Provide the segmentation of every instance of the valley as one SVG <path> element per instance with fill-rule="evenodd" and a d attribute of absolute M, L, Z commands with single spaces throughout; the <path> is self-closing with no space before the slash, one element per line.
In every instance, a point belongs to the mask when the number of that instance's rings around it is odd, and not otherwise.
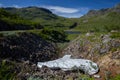
<path fill-rule="evenodd" d="M 88 13 L 83 16 L 79 18 L 67 18 L 59 16 L 51 12 L 50 10 L 43 8 L 33 6 L 20 8 L 8 7 L 4 8 L 0 8 L 0 80 L 120 80 L 120 4 L 115 5 L 111 8 L 96 10 L 90 10 Z M 38 68 L 37 63 L 40 62 L 44 62 L 58 59 L 63 57 L 65 55 L 71 55 L 73 59 L 87 59 L 92 61 L 98 64 L 99 70 L 96 74 L 92 75 L 89 75 L 84 72 L 80 69 L 68 71 L 64 71 L 61 69 L 51 69 L 46 66 L 41 67 L 43 68 Z"/>

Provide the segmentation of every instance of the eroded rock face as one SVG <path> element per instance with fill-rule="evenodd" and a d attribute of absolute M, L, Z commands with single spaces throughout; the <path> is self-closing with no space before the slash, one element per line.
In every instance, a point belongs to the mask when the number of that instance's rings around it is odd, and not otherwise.
<path fill-rule="evenodd" d="M 42 68 L 42 66 L 46 66 L 50 68 L 60 68 L 65 71 L 77 69 L 79 69 L 83 71 L 87 74 L 92 75 L 98 72 L 99 69 L 97 64 L 89 60 L 83 59 L 71 59 L 70 56 L 72 55 L 65 55 L 64 57 L 56 60 L 45 62 L 38 62 L 37 66 L 40 68 Z"/>

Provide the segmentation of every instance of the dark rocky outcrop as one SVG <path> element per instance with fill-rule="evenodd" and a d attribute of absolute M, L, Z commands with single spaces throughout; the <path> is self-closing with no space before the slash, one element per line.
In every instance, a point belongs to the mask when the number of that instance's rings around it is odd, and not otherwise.
<path fill-rule="evenodd" d="M 1 38 L 0 39 L 0 58 L 8 58 L 14 60 L 18 60 L 22 61 L 21 60 L 25 61 L 28 60 L 33 62 L 44 61 L 50 60 L 55 58 L 56 56 L 56 50 L 55 45 L 48 42 L 44 40 L 39 36 L 35 34 L 31 33 L 19 33 L 15 35 L 14 35 Z"/>
<path fill-rule="evenodd" d="M 11 25 L 7 22 L 3 20 L 0 20 L 0 31 L 5 31 L 18 30 L 29 30 L 34 28 L 29 25 L 19 24 Z M 41 27 L 42 28 L 40 25 L 38 28 Z M 37 29 L 37 26 L 36 27 Z"/>

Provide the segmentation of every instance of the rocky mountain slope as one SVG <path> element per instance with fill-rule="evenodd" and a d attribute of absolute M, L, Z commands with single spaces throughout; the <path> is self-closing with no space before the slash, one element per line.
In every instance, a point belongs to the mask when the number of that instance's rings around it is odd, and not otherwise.
<path fill-rule="evenodd" d="M 88 32 L 87 34 L 82 34 L 76 39 L 69 44 L 68 47 L 67 47 L 62 51 L 62 55 L 66 54 L 70 54 L 74 57 L 72 58 L 78 58 L 89 59 L 95 62 L 99 65 L 100 69 L 100 72 L 97 74 L 101 76 L 101 78 L 97 80 L 103 80 L 106 78 L 106 74 L 107 76 L 108 77 L 109 75 L 109 79 L 111 75 L 112 77 L 116 75 L 120 74 L 120 39 L 118 38 L 119 39 L 114 39 L 110 37 L 112 34 L 113 33 L 107 34 L 100 34 L 102 35 L 98 34 L 91 33 L 90 32 L 88 36 Z M 109 71 L 110 74 L 107 74 Z"/>

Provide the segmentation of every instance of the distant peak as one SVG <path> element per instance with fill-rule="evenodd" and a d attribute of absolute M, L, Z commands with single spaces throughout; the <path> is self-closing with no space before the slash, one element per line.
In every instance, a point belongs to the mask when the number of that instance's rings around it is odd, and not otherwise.
<path fill-rule="evenodd" d="M 85 16 L 91 17 L 94 16 L 98 16 L 102 15 L 113 12 L 120 13 L 120 3 L 118 3 L 118 4 L 111 8 L 104 8 L 97 10 L 90 10 Z"/>
<path fill-rule="evenodd" d="M 39 9 L 48 13 L 53 13 L 51 11 L 45 8 L 41 7 L 33 6 L 28 6 L 30 7 L 26 7 L 24 8 L 35 9 Z"/>
<path fill-rule="evenodd" d="M 120 4 L 119 2 L 116 6 L 115 4 L 115 8 L 120 8 Z"/>

